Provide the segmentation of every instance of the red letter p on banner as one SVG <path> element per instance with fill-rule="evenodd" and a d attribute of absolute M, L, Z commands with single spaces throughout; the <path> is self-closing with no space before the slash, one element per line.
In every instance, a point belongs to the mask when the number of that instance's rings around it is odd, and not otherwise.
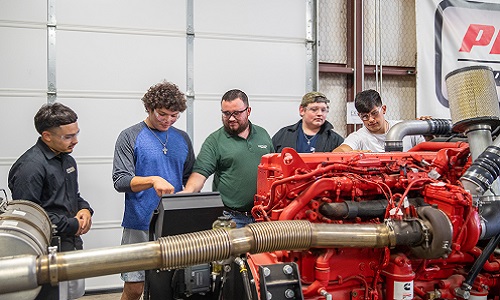
<path fill-rule="evenodd" d="M 486 46 L 490 43 L 495 31 L 495 27 L 490 25 L 470 24 L 468 29 L 463 39 L 461 47 L 459 51 L 462 52 L 466 52 L 470 53 L 473 46 Z"/>

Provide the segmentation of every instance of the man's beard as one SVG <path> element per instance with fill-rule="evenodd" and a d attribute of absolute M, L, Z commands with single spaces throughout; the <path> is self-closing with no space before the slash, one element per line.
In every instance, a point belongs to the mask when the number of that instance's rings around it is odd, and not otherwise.
<path fill-rule="evenodd" d="M 237 122 L 239 126 L 238 125 L 237 129 L 232 129 L 229 124 L 229 121 L 223 122 L 223 124 L 225 131 L 229 134 L 234 136 L 239 134 L 244 131 L 249 127 L 249 123 L 248 120 L 242 123 L 238 122 Z"/>

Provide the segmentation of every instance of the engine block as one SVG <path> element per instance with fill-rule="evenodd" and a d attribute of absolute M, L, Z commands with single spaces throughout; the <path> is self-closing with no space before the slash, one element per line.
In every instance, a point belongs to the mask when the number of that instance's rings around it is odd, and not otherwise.
<path fill-rule="evenodd" d="M 259 166 L 257 193 L 252 212 L 258 222 L 281 220 L 307 220 L 314 223 L 344 224 L 352 240 L 352 246 L 333 248 L 315 248 L 302 251 L 283 251 L 246 255 L 253 274 L 257 272 L 259 266 L 292 261 L 298 265 L 304 299 L 457 299 L 456 291 L 463 283 L 474 262 L 482 252 L 485 245 L 485 230 L 481 203 L 475 203 L 469 191 L 465 190 L 459 179 L 471 164 L 469 145 L 464 142 L 424 142 L 407 152 L 371 153 L 356 152 L 299 154 L 289 147 L 279 154 L 270 154 L 263 157 Z M 363 230 L 353 232 L 351 224 L 386 224 L 389 228 L 399 221 L 418 223 L 419 240 L 416 244 L 404 243 L 405 239 L 415 239 L 415 231 L 411 229 L 398 230 L 396 245 L 363 245 Z M 470 299 L 500 299 L 500 256 L 493 253 L 475 279 L 470 292 Z M 500 223 L 498 217 L 487 219 L 490 223 Z M 493 207 L 497 208 L 496 201 L 491 201 Z"/>

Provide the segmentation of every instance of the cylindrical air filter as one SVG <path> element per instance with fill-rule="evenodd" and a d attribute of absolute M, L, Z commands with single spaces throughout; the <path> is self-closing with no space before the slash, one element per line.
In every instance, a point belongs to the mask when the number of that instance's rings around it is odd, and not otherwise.
<path fill-rule="evenodd" d="M 500 124 L 500 115 L 499 102 L 494 78 L 492 68 L 485 66 L 471 66 L 455 70 L 446 75 L 445 79 L 447 88 L 451 116 L 453 124 L 453 131 L 460 132 L 465 131 L 470 125 L 479 124 L 487 124 L 491 125 L 492 129 Z"/>

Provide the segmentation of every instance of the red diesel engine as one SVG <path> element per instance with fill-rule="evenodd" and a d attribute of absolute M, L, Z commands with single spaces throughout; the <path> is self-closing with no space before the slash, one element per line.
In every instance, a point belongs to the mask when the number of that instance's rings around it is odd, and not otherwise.
<path fill-rule="evenodd" d="M 500 175 L 500 138 L 492 139 L 500 124 L 500 110 L 492 68 L 481 66 L 470 66 L 450 72 L 446 77 L 449 105 L 452 120 L 405 121 L 392 127 L 386 135 L 385 153 L 365 153 L 361 152 L 297 154 L 292 148 L 284 149 L 281 153 L 264 156 L 259 167 L 257 192 L 252 212 L 258 222 L 296 220 L 312 224 L 311 247 L 301 250 L 289 250 L 247 255 L 253 278 L 261 282 L 255 285 L 263 296 L 267 294 L 266 275 L 259 274 L 274 264 L 293 265 L 300 274 L 300 291 L 292 290 L 283 299 L 303 299 L 290 297 L 301 293 L 304 299 L 395 299 L 399 300 L 420 299 L 500 299 L 500 251 L 497 247 L 500 242 L 500 188 L 497 180 Z M 422 143 L 407 152 L 401 152 L 403 136 L 421 134 L 442 135 L 447 138 Z M 452 139 L 456 133 L 462 134 L 462 139 Z M 274 235 L 291 235 L 284 230 Z"/>
<path fill-rule="evenodd" d="M 484 199 L 481 208 L 474 205 L 471 195 L 459 181 L 471 164 L 469 145 L 464 142 L 425 142 L 408 152 L 380 153 L 331 153 L 299 154 L 289 148 L 278 154 L 265 155 L 259 167 L 258 188 L 253 212 L 258 222 L 281 220 L 307 220 L 314 223 L 339 224 L 339 232 L 331 239 L 338 239 L 342 247 L 309 249 L 302 251 L 283 251 L 248 255 L 248 263 L 255 274 L 260 266 L 283 262 L 295 262 L 299 268 L 303 297 L 309 299 L 456 299 L 457 291 L 465 281 L 474 263 L 484 251 L 481 241 L 485 232 L 484 221 L 494 230 L 500 221 L 497 216 L 489 218 L 489 212 L 497 210 L 496 201 Z M 488 256 L 484 265 L 471 284 L 469 299 L 497 299 L 500 294 L 500 256 L 493 252 Z M 396 239 L 392 245 L 378 245 L 364 239 L 366 233 L 363 224 L 383 224 L 390 228 L 396 228 Z"/>

